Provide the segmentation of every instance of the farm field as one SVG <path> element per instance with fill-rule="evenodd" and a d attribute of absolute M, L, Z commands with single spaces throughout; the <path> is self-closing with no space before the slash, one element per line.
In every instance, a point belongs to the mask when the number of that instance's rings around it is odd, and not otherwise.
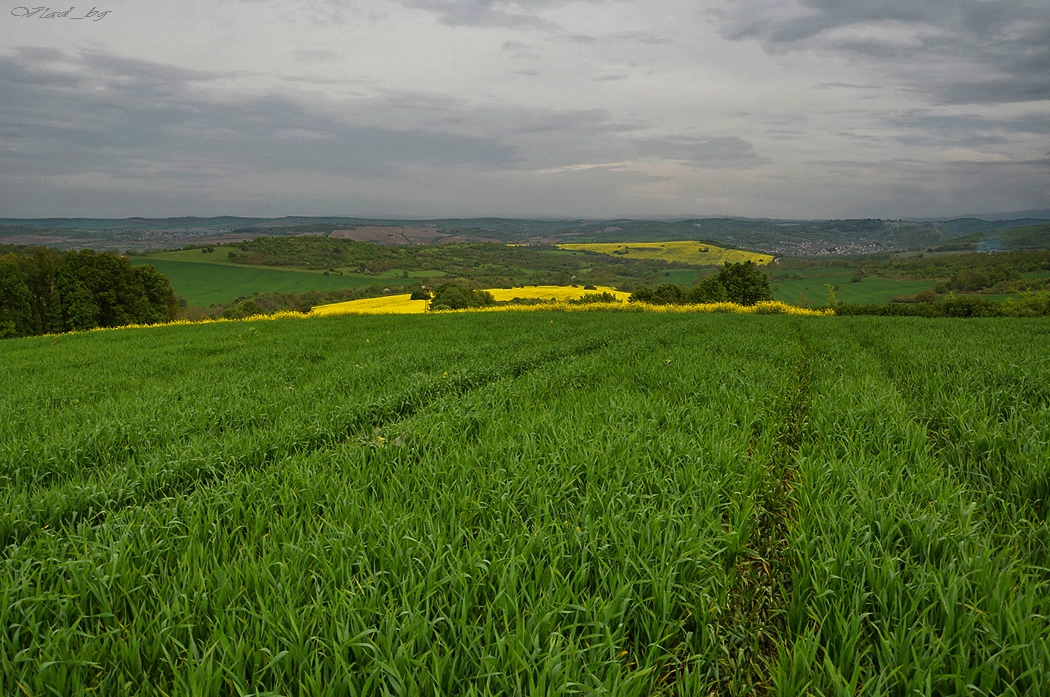
<path fill-rule="evenodd" d="M 421 314 L 427 311 L 427 300 L 411 300 L 411 294 L 397 294 L 386 296 L 347 301 L 317 306 L 311 310 L 311 314 L 317 316 L 327 316 L 358 313 L 365 314 Z M 605 286 L 588 291 L 581 287 L 561 286 L 526 286 L 507 289 L 497 288 L 488 290 L 496 301 L 508 301 L 515 298 L 530 299 L 557 300 L 561 301 L 579 298 L 586 294 L 610 293 L 622 301 L 626 301 L 630 294 Z"/>
<path fill-rule="evenodd" d="M 250 296 L 254 293 L 287 293 L 317 290 L 332 290 L 344 288 L 357 288 L 381 281 L 373 277 L 345 275 L 325 276 L 322 272 L 247 266 L 195 258 L 211 256 L 202 254 L 197 250 L 191 250 L 196 252 L 194 260 L 172 259 L 161 258 L 160 255 L 131 257 L 134 265 L 152 264 L 170 280 L 177 294 L 183 296 L 191 305 L 206 307 L 214 303 L 228 303 L 240 297 Z"/>
<path fill-rule="evenodd" d="M 787 272 L 797 277 L 788 279 L 778 278 L 779 273 L 774 269 L 769 270 L 774 298 L 788 303 L 821 306 L 826 304 L 827 294 L 826 284 L 840 287 L 835 293 L 837 301 L 862 305 L 887 303 L 898 295 L 913 295 L 927 289 L 935 288 L 938 281 L 914 281 L 885 279 L 870 275 L 863 277 L 859 283 L 850 282 L 856 273 L 855 269 L 816 268 Z"/>
<path fill-rule="evenodd" d="M 910 318 L 504 312 L 407 316 L 358 316 L 154 327 L 9 340 L 0 354 L 6 389 L 0 395 L 0 467 L 4 483 L 0 513 L 0 694 L 540 694 L 683 695 L 730 694 L 1047 694 L 1050 690 L 1050 348 L 1050 322 L 1043 320 L 929 320 Z"/>
<path fill-rule="evenodd" d="M 569 243 L 556 245 L 560 249 L 574 251 L 588 251 L 634 259 L 653 259 L 675 264 L 687 264 L 695 266 L 720 266 L 726 262 L 735 263 L 752 261 L 760 265 L 769 264 L 774 256 L 764 253 L 722 248 L 712 244 L 693 241 L 667 241 L 663 242 L 586 243 Z"/>

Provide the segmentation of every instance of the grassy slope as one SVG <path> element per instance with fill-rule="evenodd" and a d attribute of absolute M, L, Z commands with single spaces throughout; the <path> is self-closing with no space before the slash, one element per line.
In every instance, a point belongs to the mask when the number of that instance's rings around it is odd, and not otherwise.
<path fill-rule="evenodd" d="M 192 254 L 188 251 L 131 258 L 134 264 L 152 264 L 171 281 L 176 293 L 186 298 L 191 305 L 206 307 L 213 303 L 225 303 L 256 292 L 290 293 L 290 292 L 362 287 L 383 280 L 375 277 L 347 275 L 325 276 L 322 272 L 243 266 L 208 258 L 219 254 L 204 254 L 194 249 Z"/>
<path fill-rule="evenodd" d="M 258 267 L 235 264 L 224 258 L 221 249 L 214 254 L 205 254 L 197 250 L 186 250 L 132 258 L 134 264 L 151 263 L 171 279 L 177 293 L 187 298 L 190 304 L 205 307 L 213 303 L 226 302 L 256 292 L 288 292 L 360 287 L 379 282 L 403 282 L 401 269 L 395 269 L 376 275 L 355 274 L 346 269 L 343 275 L 324 276 L 322 272 L 270 267 Z M 855 271 L 851 269 L 822 268 L 782 271 L 773 266 L 766 271 L 773 275 L 788 273 L 801 274 L 801 278 L 771 280 L 775 299 L 794 304 L 800 304 L 800 293 L 813 305 L 822 305 L 827 299 L 824 283 L 841 286 L 836 295 L 839 301 L 858 304 L 885 303 L 897 295 L 912 294 L 936 287 L 937 281 L 905 281 L 867 276 L 859 283 L 850 283 Z M 706 273 L 695 269 L 671 269 L 657 273 L 655 283 L 676 283 L 687 286 Z M 408 271 L 408 278 L 438 278 L 445 274 L 440 271 Z M 1044 272 L 1036 272 L 1023 277 L 1042 278 Z M 551 250 L 550 255 L 570 254 Z M 1007 296 L 989 296 L 988 299 L 1001 299 Z"/>
<path fill-rule="evenodd" d="M 223 694 L 234 692 L 509 694 L 546 693 L 561 685 L 618 695 L 738 693 L 753 691 L 891 694 L 967 692 L 1037 694 L 1050 686 L 1047 494 L 1050 456 L 1050 323 L 1045 321 L 504 313 L 407 317 L 362 317 L 161 327 L 6 341 L 0 365 L 11 380 L 0 397 L 1 549 L 0 691 L 134 693 L 145 683 L 166 693 Z"/>
<path fill-rule="evenodd" d="M 770 280 L 775 299 L 794 304 L 800 304 L 800 295 L 808 299 L 810 305 L 825 305 L 827 298 L 827 290 L 824 285 L 839 286 L 839 290 L 835 292 L 837 301 L 859 304 L 881 304 L 889 302 L 893 297 L 904 294 L 915 294 L 927 289 L 932 289 L 937 285 L 937 281 L 903 281 L 879 278 L 874 276 L 866 276 L 858 283 L 850 282 L 856 273 L 856 269 L 830 269 L 811 269 L 789 272 L 802 276 L 799 278 Z M 777 271 L 771 270 L 772 274 L 777 275 Z"/>

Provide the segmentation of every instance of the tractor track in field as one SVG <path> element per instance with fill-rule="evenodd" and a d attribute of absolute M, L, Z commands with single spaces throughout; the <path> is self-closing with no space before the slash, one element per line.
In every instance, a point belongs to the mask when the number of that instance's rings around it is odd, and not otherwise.
<path fill-rule="evenodd" d="M 516 380 L 553 363 L 594 354 L 630 337 L 620 335 L 583 342 L 569 350 L 543 352 L 529 359 L 423 386 L 371 403 L 347 418 L 340 428 L 312 434 L 292 442 L 270 442 L 243 454 L 199 458 L 196 462 L 174 461 L 156 467 L 144 478 L 132 478 L 123 482 L 108 480 L 64 483 L 60 486 L 37 491 L 20 506 L 16 505 L 0 514 L 0 548 L 6 550 L 45 530 L 53 530 L 73 524 L 99 525 L 111 515 L 127 509 L 171 497 L 186 496 L 198 490 L 219 484 L 231 475 L 266 468 L 288 457 L 307 456 L 369 436 L 377 430 L 393 425 L 433 406 L 436 400 L 460 398 L 503 380 Z"/>
<path fill-rule="evenodd" d="M 813 346 L 800 324 L 795 326 L 799 349 L 788 388 L 777 410 L 779 425 L 761 489 L 756 492 L 757 521 L 749 542 L 750 553 L 741 554 L 735 561 L 736 573 L 735 582 L 730 591 L 731 604 L 723 614 L 719 630 L 728 641 L 727 651 L 720 663 L 719 692 L 723 694 L 759 693 L 771 695 L 774 691 L 770 676 L 777 661 L 779 648 L 786 636 L 786 615 L 791 599 L 791 561 L 789 553 L 789 524 L 795 513 L 792 491 L 795 484 L 795 458 L 802 443 L 808 436 L 811 394 Z"/>

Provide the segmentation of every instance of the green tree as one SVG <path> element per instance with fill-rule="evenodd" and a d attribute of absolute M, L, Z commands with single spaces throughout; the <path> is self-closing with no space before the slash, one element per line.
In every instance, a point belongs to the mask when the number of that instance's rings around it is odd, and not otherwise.
<path fill-rule="evenodd" d="M 718 282 L 724 287 L 729 301 L 745 305 L 753 305 L 759 302 L 772 300 L 772 291 L 770 287 L 768 276 L 764 273 L 751 261 L 736 263 L 725 262 L 724 266 L 717 275 Z"/>
<path fill-rule="evenodd" d="M 5 255 L 0 261 L 0 338 L 125 325 L 134 323 L 149 324 L 173 320 L 179 311 L 178 300 L 169 281 L 152 266 L 133 267 L 128 258 L 114 253 L 99 253 L 89 250 L 65 252 L 39 247 Z"/>
<path fill-rule="evenodd" d="M 41 247 L 36 247 L 26 262 L 29 288 L 32 298 L 33 323 L 30 330 L 24 334 L 31 335 L 63 332 L 68 330 L 63 318 L 61 297 L 58 286 L 58 270 L 63 254 L 57 250 Z"/>
<path fill-rule="evenodd" d="M 0 339 L 31 334 L 32 320 L 32 297 L 29 289 L 27 269 L 13 253 L 0 258 Z"/>
<path fill-rule="evenodd" d="M 430 309 L 437 310 L 450 309 L 454 310 L 491 305 L 495 303 L 494 297 L 487 291 L 473 290 L 454 283 L 446 283 L 438 286 L 434 291 Z"/>
<path fill-rule="evenodd" d="M 686 301 L 686 296 L 681 287 L 676 284 L 669 283 L 658 285 L 654 292 L 654 302 L 657 304 L 684 304 Z"/>
<path fill-rule="evenodd" d="M 690 289 L 688 296 L 691 303 L 708 303 L 727 302 L 729 299 L 728 293 L 725 287 L 721 282 L 718 275 L 708 275 L 701 282 Z"/>
<path fill-rule="evenodd" d="M 147 303 L 139 323 L 151 324 L 174 320 L 178 315 L 180 304 L 169 279 L 151 265 L 132 267 L 137 282 L 141 287 Z"/>

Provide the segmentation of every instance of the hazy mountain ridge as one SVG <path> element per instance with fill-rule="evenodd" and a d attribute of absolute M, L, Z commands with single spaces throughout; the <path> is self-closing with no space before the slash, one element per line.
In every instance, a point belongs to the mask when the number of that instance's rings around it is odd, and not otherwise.
<path fill-rule="evenodd" d="M 956 239 L 969 245 L 972 240 L 962 238 L 1010 228 L 1038 226 L 1050 223 L 1050 219 L 1027 218 L 992 220 L 961 218 L 939 221 L 919 221 L 864 219 L 810 221 L 733 218 L 697 218 L 684 220 L 463 218 L 401 219 L 293 216 L 278 218 L 206 217 L 100 219 L 74 218 L 24 219 L 0 218 L 0 243 L 75 248 L 136 250 L 171 248 L 247 240 L 257 237 L 314 234 L 353 238 L 360 227 L 362 240 L 407 244 L 480 240 L 524 244 L 551 244 L 559 242 L 596 242 L 698 240 L 730 247 L 758 250 L 780 255 L 807 256 L 871 254 L 910 249 L 950 246 Z M 1050 245 L 1038 235 L 1025 234 L 1025 249 Z M 387 236 L 376 236 L 376 229 L 392 228 Z M 397 227 L 417 234 L 395 234 Z"/>

